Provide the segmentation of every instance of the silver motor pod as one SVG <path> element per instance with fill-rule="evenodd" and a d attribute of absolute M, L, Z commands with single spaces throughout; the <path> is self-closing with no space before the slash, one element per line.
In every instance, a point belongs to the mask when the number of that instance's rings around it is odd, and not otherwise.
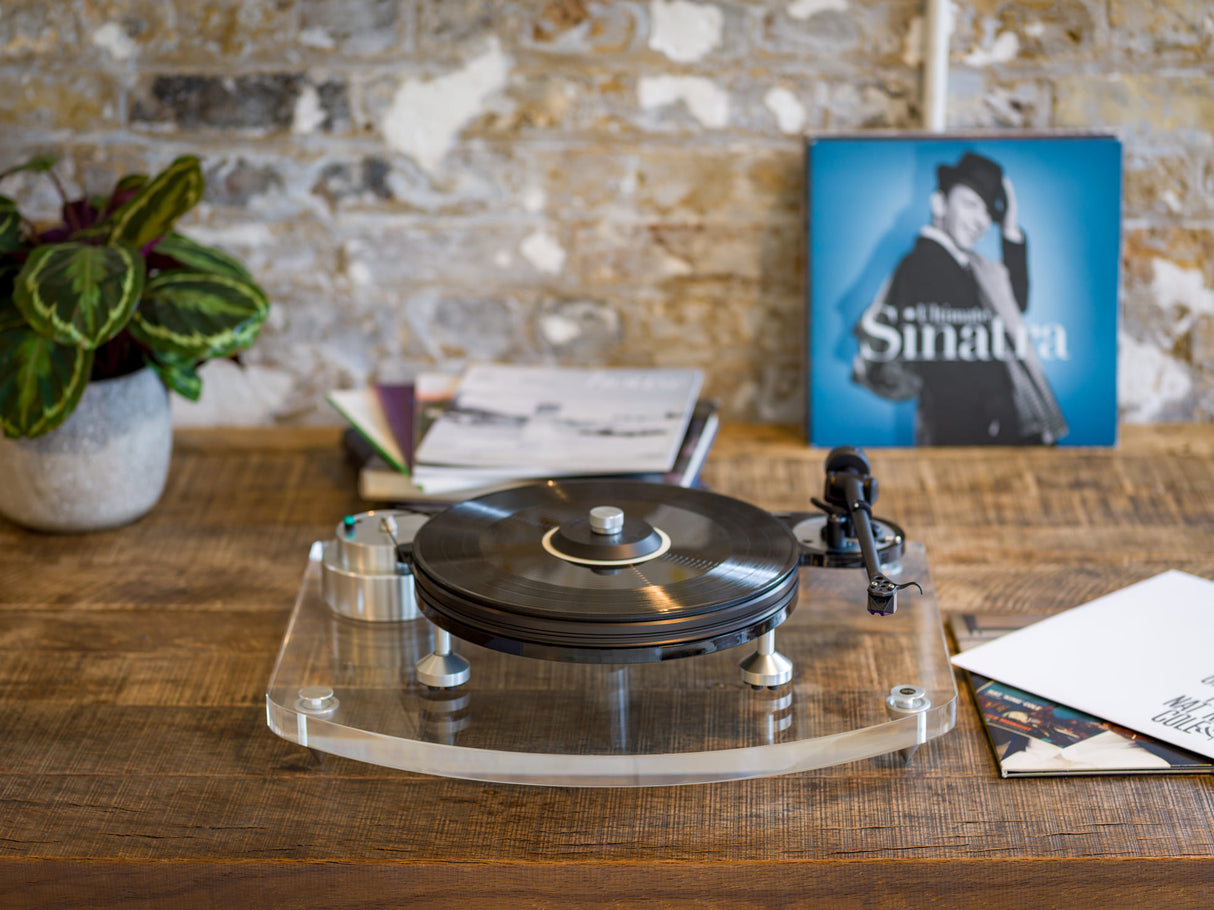
<path fill-rule="evenodd" d="M 399 561 L 399 546 L 408 545 L 429 516 L 396 510 L 375 510 L 345 517 L 337 527 L 335 538 L 324 545 L 322 567 L 322 589 L 324 600 L 335 613 L 355 619 L 374 621 L 397 621 L 417 618 L 420 614 L 416 605 L 410 564 Z"/>

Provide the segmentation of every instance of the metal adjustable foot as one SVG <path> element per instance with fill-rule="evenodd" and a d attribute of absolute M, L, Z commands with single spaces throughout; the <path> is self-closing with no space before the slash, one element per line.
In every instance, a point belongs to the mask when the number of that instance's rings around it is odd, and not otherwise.
<path fill-rule="evenodd" d="M 888 716 L 894 720 L 907 717 L 917 717 L 916 736 L 916 744 L 900 750 L 901 756 L 908 764 L 918 747 L 927 740 L 926 726 L 927 712 L 931 705 L 931 701 L 924 689 L 915 685 L 905 684 L 893 687 L 885 701 Z"/>
<path fill-rule="evenodd" d="M 415 668 L 418 681 L 422 684 L 437 688 L 451 688 L 464 684 L 470 677 L 470 665 L 468 661 L 452 651 L 450 634 L 437 626 L 433 626 L 433 651 L 418 661 Z"/>
<path fill-rule="evenodd" d="M 768 631 L 758 638 L 756 651 L 741 661 L 739 665 L 743 681 L 755 688 L 775 688 L 790 681 L 793 673 L 793 664 L 787 658 L 774 649 L 774 629 Z"/>

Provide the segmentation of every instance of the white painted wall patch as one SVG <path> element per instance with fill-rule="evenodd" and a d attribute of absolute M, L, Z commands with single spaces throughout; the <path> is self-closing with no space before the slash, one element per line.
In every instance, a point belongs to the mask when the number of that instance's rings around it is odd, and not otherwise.
<path fill-rule="evenodd" d="M 411 157 L 425 170 L 434 173 L 462 128 L 481 111 L 487 98 L 506 85 L 510 63 L 495 37 L 484 54 L 468 62 L 464 68 L 430 80 L 406 80 L 397 91 L 382 123 L 382 130 L 390 147 Z"/>
<path fill-rule="evenodd" d="M 537 230 L 524 239 L 520 246 L 521 253 L 537 270 L 551 274 L 559 273 L 563 267 L 566 256 L 565 251 L 555 239 L 541 230 Z"/>
<path fill-rule="evenodd" d="M 803 131 L 806 121 L 806 112 L 804 107 L 792 92 L 785 88 L 776 86 L 770 89 L 764 97 L 764 104 L 776 117 L 780 130 L 786 134 L 797 134 Z"/>
<path fill-rule="evenodd" d="M 829 11 L 843 12 L 847 10 L 848 5 L 847 0 L 794 0 L 788 7 L 788 13 L 793 19 L 805 20 L 819 13 Z"/>
<path fill-rule="evenodd" d="M 331 50 L 335 48 L 336 44 L 332 36 L 324 29 L 318 26 L 314 26 L 302 30 L 299 34 L 299 41 L 303 45 L 320 49 Z"/>
<path fill-rule="evenodd" d="M 968 66 L 983 67 L 994 64 L 1010 62 L 1016 58 L 1020 48 L 1018 36 L 1013 32 L 1005 31 L 999 33 L 988 46 L 985 39 L 981 47 L 976 48 L 963 59 Z"/>
<path fill-rule="evenodd" d="M 525 210 L 532 213 L 536 213 L 542 211 L 546 202 L 546 196 L 543 189 L 537 186 L 532 185 L 527 187 L 523 192 L 522 197 L 522 203 Z"/>
<path fill-rule="evenodd" d="M 649 46 L 677 62 L 693 62 L 702 58 L 722 43 L 723 15 L 720 9 L 714 5 L 689 2 L 685 0 L 653 0 L 650 8 L 651 18 Z"/>
<path fill-rule="evenodd" d="M 691 113 L 702 125 L 714 128 L 724 127 L 728 121 L 729 101 L 725 91 L 705 77 L 664 75 L 641 78 L 639 85 L 639 100 L 643 109 L 648 110 L 682 101 Z"/>
<path fill-rule="evenodd" d="M 94 34 L 91 43 L 107 51 L 115 60 L 126 61 L 134 55 L 136 48 L 134 43 L 127 33 L 119 24 L 111 22 L 101 26 Z"/>
<path fill-rule="evenodd" d="M 291 132 L 295 134 L 307 134 L 315 132 L 325 121 L 326 115 L 322 107 L 318 93 L 314 86 L 306 85 L 297 98 L 294 106 Z"/>
<path fill-rule="evenodd" d="M 1165 308 L 1181 304 L 1186 312 L 1179 323 L 1173 327 L 1174 334 L 1179 335 L 1189 330 L 1195 317 L 1201 314 L 1214 314 L 1214 290 L 1205 286 L 1201 269 L 1184 269 L 1168 259 L 1156 257 L 1151 260 L 1153 269 L 1151 286 L 1154 298 Z"/>

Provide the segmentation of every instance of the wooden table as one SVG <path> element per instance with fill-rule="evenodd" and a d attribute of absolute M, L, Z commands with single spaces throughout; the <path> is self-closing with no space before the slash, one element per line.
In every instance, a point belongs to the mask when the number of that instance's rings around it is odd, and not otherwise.
<path fill-rule="evenodd" d="M 313 540 L 328 538 L 342 514 L 363 509 L 333 430 L 182 431 L 165 496 L 153 514 L 131 527 L 89 536 L 46 536 L 0 524 L 0 907 L 426 907 L 631 905 L 789 907 L 1023 906 L 1214 907 L 1214 781 L 1211 776 L 999 779 L 970 694 L 962 682 L 957 729 L 922 748 L 906 769 L 891 757 L 779 778 L 676 788 L 568 789 L 485 784 L 427 777 L 310 753 L 273 735 L 265 724 L 264 692 Z M 877 450 L 869 453 L 883 489 L 878 508 L 926 544 L 943 611 L 1039 612 L 1066 608 L 1172 567 L 1214 578 L 1214 426 L 1126 427 L 1118 450 Z M 820 488 L 823 451 L 806 449 L 791 430 L 731 427 L 720 438 L 705 474 L 712 487 L 774 509 L 802 508 Z"/>

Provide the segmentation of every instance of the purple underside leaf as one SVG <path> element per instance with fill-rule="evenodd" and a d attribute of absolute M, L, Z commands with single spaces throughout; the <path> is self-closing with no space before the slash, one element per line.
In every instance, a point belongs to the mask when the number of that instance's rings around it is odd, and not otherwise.
<path fill-rule="evenodd" d="M 178 260 L 173 257 L 165 255 L 157 251 L 153 250 L 150 254 L 144 254 L 149 274 L 153 274 L 157 272 L 182 268 L 183 264 Z"/>
<path fill-rule="evenodd" d="M 89 227 L 96 223 L 99 217 L 99 211 L 93 207 L 88 199 L 78 199 L 64 205 L 62 211 L 62 219 L 68 227 L 74 230 L 78 230 Z"/>

